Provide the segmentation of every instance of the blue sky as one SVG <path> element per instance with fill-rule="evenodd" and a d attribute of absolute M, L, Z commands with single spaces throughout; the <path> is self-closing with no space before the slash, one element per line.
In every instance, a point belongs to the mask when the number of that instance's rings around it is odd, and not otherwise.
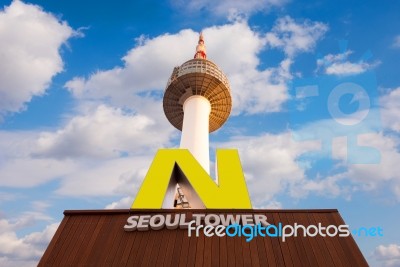
<path fill-rule="evenodd" d="M 154 155 L 158 148 L 178 146 L 180 133 L 169 124 L 162 111 L 162 98 L 164 87 L 173 68 L 192 58 L 199 32 L 204 31 L 208 58 L 218 64 L 230 80 L 233 99 L 233 110 L 230 118 L 220 130 L 210 135 L 211 153 L 218 147 L 238 147 L 254 208 L 337 208 L 352 230 L 361 227 L 383 227 L 384 237 L 354 237 L 371 266 L 400 266 L 400 234 L 396 226 L 400 216 L 400 175 L 397 167 L 400 162 L 400 77 L 397 70 L 400 57 L 400 3 L 393 1 L 376 2 L 372 1 L 277 1 L 273 0 L 249 1 L 128 1 L 0 1 L 0 266 L 35 266 L 62 218 L 64 209 L 129 208 Z"/>

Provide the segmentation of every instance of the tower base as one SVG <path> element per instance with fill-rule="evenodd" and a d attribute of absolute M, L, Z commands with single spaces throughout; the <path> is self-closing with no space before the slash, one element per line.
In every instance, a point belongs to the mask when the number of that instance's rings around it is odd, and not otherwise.
<path fill-rule="evenodd" d="M 324 226 L 345 224 L 338 211 L 334 209 L 324 210 L 194 210 L 105 210 L 65 211 L 63 220 L 39 263 L 39 266 L 196 266 L 344 266 L 368 266 L 368 265 L 352 236 L 344 237 L 335 236 L 331 237 L 305 237 L 301 236 L 287 238 L 284 243 L 281 238 L 257 236 L 247 243 L 245 236 L 223 237 L 214 236 L 206 237 L 201 230 L 197 238 L 194 231 L 189 238 L 187 229 L 167 229 L 140 231 L 123 231 L 128 218 L 132 216 L 144 216 L 184 214 L 186 221 L 190 221 L 194 214 L 214 214 L 238 216 L 259 214 L 266 215 L 270 224 L 294 225 L 296 223 L 306 226 L 320 223 Z"/>

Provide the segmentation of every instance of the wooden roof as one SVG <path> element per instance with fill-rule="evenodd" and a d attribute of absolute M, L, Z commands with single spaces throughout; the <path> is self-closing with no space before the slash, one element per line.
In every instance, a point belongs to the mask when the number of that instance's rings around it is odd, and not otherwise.
<path fill-rule="evenodd" d="M 325 227 L 330 224 L 338 225 L 345 224 L 337 210 L 197 210 L 130 210 L 100 210 L 78 211 L 65 211 L 63 220 L 39 263 L 39 266 L 207 266 L 369 266 L 351 235 L 347 237 L 290 237 L 283 243 L 281 238 L 261 237 L 255 237 L 251 242 L 246 242 L 244 237 L 205 237 L 204 235 L 188 237 L 187 230 L 182 229 L 172 230 L 168 229 L 126 232 L 123 228 L 129 216 L 139 214 L 160 214 L 185 213 L 190 218 L 192 213 L 266 214 L 270 224 L 292 224 L 296 223 L 306 225 L 322 223 Z"/>

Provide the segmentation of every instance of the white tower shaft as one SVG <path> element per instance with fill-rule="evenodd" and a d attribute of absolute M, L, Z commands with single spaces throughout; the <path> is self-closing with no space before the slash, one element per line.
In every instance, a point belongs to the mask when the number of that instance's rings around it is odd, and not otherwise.
<path fill-rule="evenodd" d="M 188 149 L 208 174 L 210 173 L 209 141 L 209 117 L 211 110 L 211 105 L 208 99 L 199 95 L 194 95 L 185 100 L 183 107 L 184 114 L 181 139 L 180 148 Z"/>
<path fill-rule="evenodd" d="M 215 131 L 221 127 L 228 118 L 231 110 L 232 103 L 228 79 L 215 63 L 207 60 L 206 48 L 202 34 L 200 34 L 199 39 L 194 58 L 184 63 L 180 67 L 175 67 L 167 83 L 163 99 L 163 106 L 165 114 L 170 123 L 177 129 L 182 131 L 180 148 L 189 150 L 194 157 L 207 173 L 210 174 L 209 133 Z M 163 208 L 169 208 L 176 207 L 187 208 L 187 206 L 200 209 L 205 207 L 201 200 L 187 179 L 179 173 L 173 172 L 174 175 L 170 181 L 164 201 Z M 181 190 L 177 190 L 178 185 Z"/>

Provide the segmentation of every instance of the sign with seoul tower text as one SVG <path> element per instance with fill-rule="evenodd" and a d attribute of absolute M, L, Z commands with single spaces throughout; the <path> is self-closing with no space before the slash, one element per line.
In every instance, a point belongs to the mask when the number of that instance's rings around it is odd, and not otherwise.
<path fill-rule="evenodd" d="M 189 183 L 196 193 L 206 208 L 217 209 L 250 209 L 252 208 L 239 157 L 237 150 L 229 149 L 220 149 L 216 151 L 216 155 L 218 184 L 217 185 L 187 149 L 160 149 L 157 153 L 153 161 L 141 187 L 131 208 L 134 209 L 158 209 L 162 208 L 168 186 L 172 182 Z M 173 177 L 177 172 L 182 177 Z"/>

